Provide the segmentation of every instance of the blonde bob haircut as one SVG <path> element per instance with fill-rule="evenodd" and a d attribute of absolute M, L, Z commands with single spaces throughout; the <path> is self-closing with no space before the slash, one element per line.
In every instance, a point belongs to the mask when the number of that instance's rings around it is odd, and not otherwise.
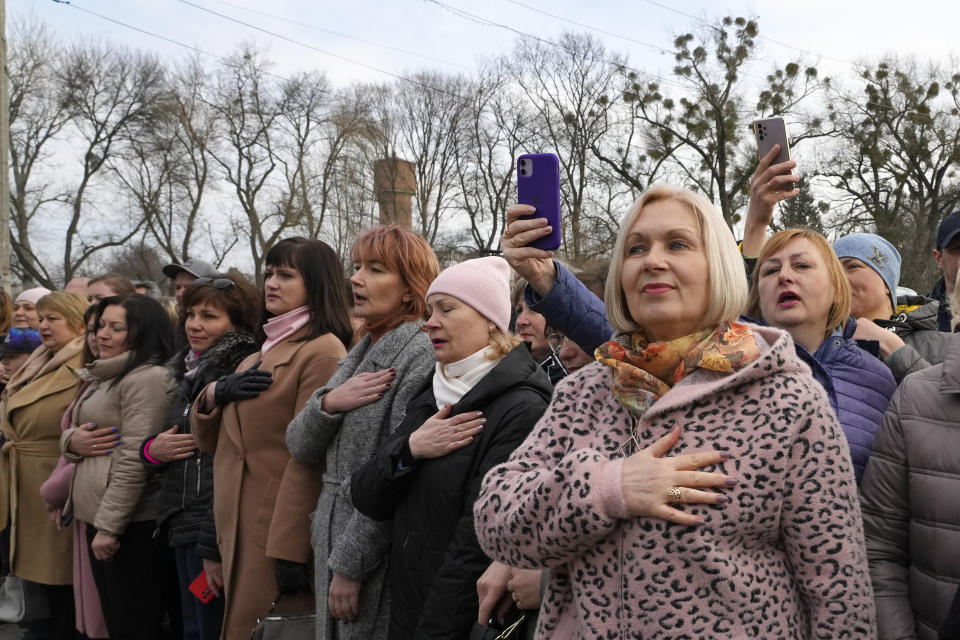
<path fill-rule="evenodd" d="M 833 291 L 833 298 L 824 329 L 825 337 L 837 327 L 845 327 L 850 313 L 851 303 L 851 289 L 842 264 L 829 242 L 822 234 L 807 228 L 790 228 L 776 233 L 765 242 L 758 257 L 752 278 L 752 285 L 748 302 L 747 314 L 757 318 L 762 318 L 758 285 L 764 262 L 794 240 L 800 238 L 808 240 L 816 249 L 824 263 Z"/>
<path fill-rule="evenodd" d="M 628 308 L 621 278 L 623 264 L 627 256 L 626 239 L 630 230 L 646 206 L 660 201 L 675 201 L 693 213 L 697 222 L 708 267 L 707 275 L 709 304 L 701 327 L 714 327 L 723 322 L 735 320 L 743 313 L 748 297 L 748 287 L 743 261 L 736 243 L 719 210 L 705 198 L 690 190 L 668 185 L 657 185 L 646 191 L 631 207 L 623 219 L 614 247 L 605 288 L 604 300 L 608 319 L 618 333 L 631 333 L 642 328 L 632 317 Z"/>
<path fill-rule="evenodd" d="M 86 297 L 75 292 L 55 291 L 44 296 L 38 300 L 36 307 L 38 311 L 46 310 L 60 314 L 71 329 L 81 335 L 85 330 L 84 313 L 90 304 Z"/>

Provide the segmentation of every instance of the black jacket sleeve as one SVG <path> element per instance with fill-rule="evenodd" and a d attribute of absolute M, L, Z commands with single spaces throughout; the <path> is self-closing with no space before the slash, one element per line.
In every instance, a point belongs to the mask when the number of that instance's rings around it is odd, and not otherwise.
<path fill-rule="evenodd" d="M 476 462 L 464 500 L 460 519 L 423 607 L 420 622 L 414 636 L 416 640 L 439 639 L 460 640 L 476 619 L 478 608 L 475 583 L 487 568 L 491 561 L 480 548 L 474 525 L 473 507 L 478 497 L 483 478 L 491 468 L 506 461 L 510 455 L 524 440 L 545 411 L 546 403 L 541 399 L 532 402 L 528 396 L 505 412 L 488 444 Z"/>

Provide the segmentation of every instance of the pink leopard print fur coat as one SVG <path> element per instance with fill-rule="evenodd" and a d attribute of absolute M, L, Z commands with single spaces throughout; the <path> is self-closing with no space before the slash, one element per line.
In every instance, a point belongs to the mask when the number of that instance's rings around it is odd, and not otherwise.
<path fill-rule="evenodd" d="M 550 584 L 539 618 L 537 637 L 555 640 L 571 638 L 770 639 L 875 638 L 875 614 L 855 482 L 848 447 L 823 390 L 796 356 L 790 336 L 778 329 L 754 327 L 762 356 L 734 375 L 695 370 L 655 404 L 638 424 L 638 439 L 645 448 L 680 423 L 683 435 L 669 455 L 712 449 L 729 451 L 732 457 L 717 469 L 739 479 L 727 505 L 690 505 L 685 509 L 707 519 L 703 527 L 685 527 L 655 518 L 629 516 L 621 490 L 622 445 L 629 437 L 633 420 L 610 392 L 610 369 L 595 362 L 559 383 L 547 412 L 508 462 L 490 470 L 475 506 L 476 529 L 484 552 L 508 565 L 527 568 L 550 567 Z"/>

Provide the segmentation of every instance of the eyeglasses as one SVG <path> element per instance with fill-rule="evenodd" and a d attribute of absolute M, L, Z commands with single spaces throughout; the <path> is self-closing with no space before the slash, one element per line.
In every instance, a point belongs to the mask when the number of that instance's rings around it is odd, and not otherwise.
<path fill-rule="evenodd" d="M 201 277 L 194 280 L 192 284 L 196 285 L 199 284 L 210 284 L 218 289 L 225 289 L 235 285 L 234 281 L 226 278 L 219 278 Z"/>

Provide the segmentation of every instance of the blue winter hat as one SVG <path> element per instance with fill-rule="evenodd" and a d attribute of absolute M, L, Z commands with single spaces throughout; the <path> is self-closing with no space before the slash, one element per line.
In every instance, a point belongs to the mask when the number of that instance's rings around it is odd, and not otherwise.
<path fill-rule="evenodd" d="M 875 234 L 858 233 L 845 236 L 837 240 L 833 246 L 838 258 L 856 258 L 879 274 L 887 286 L 892 304 L 892 308 L 895 312 L 897 305 L 896 294 L 899 278 L 902 259 L 898 251 L 889 241 Z"/>
<path fill-rule="evenodd" d="M 41 338 L 38 332 L 31 328 L 11 328 L 2 344 L 0 344 L 0 355 L 8 353 L 31 353 L 41 345 Z"/>

